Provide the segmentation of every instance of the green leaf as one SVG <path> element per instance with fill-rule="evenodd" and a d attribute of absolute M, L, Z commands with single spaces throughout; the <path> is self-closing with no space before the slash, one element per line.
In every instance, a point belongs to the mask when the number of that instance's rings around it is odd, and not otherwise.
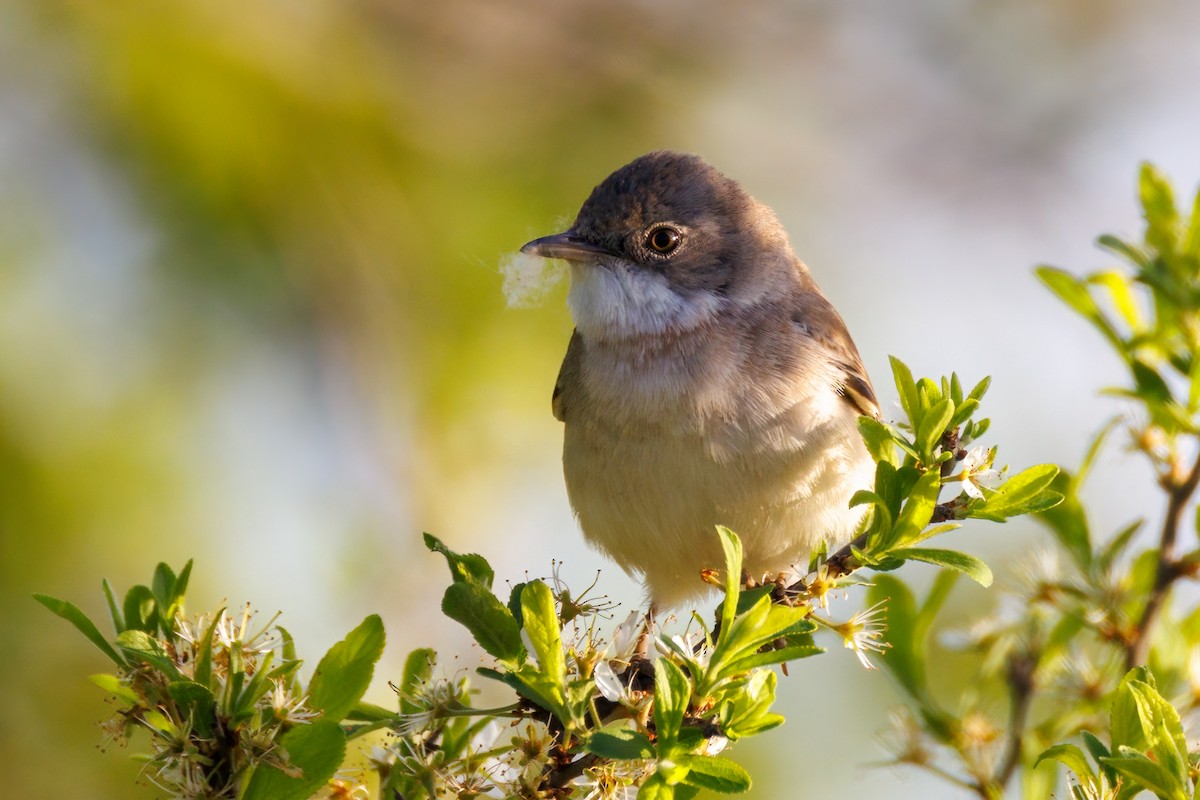
<path fill-rule="evenodd" d="M 890 551 L 892 557 L 925 562 L 961 572 L 984 587 L 990 586 L 993 579 L 992 572 L 982 560 L 968 554 L 950 550 L 927 548 L 903 548 Z"/>
<path fill-rule="evenodd" d="M 428 680 L 432 672 L 432 668 L 436 660 L 436 654 L 434 650 L 429 648 L 420 648 L 413 651 L 406 657 L 399 686 L 400 712 L 406 714 L 415 714 L 421 709 L 410 701 L 418 685 Z"/>
<path fill-rule="evenodd" d="M 537 658 L 541 673 L 552 682 L 561 686 L 566 680 L 566 669 L 561 636 L 553 594 L 547 585 L 540 580 L 528 583 L 522 591 L 521 604 L 525 629 Z"/>
<path fill-rule="evenodd" d="M 318 719 L 308 724 L 295 727 L 279 738 L 279 744 L 287 754 L 290 765 L 301 770 L 301 777 L 291 777 L 275 767 L 260 765 L 252 774 L 245 790 L 241 795 L 241 800 L 305 800 L 315 794 L 333 777 L 343 760 L 346 748 L 345 736 L 336 722 L 328 719 Z"/>
<path fill-rule="evenodd" d="M 507 607 L 517 623 L 519 628 L 524 628 L 523 615 L 521 605 L 521 594 L 528 582 L 520 582 L 512 586 L 508 600 Z"/>
<path fill-rule="evenodd" d="M 721 704 L 718 718 L 721 731 L 732 741 L 758 734 L 782 725 L 785 718 L 770 711 L 774 703 L 777 680 L 776 673 L 771 670 L 756 670 L 743 678 L 730 682 L 724 690 L 725 701 Z"/>
<path fill-rule="evenodd" d="M 116 601 L 115 594 L 107 579 L 102 579 L 101 583 L 106 602 L 113 624 L 115 633 L 120 633 L 126 628 L 122 613 Z"/>
<path fill-rule="evenodd" d="M 628 720 L 621 720 L 610 724 L 592 734 L 585 746 L 586 751 L 603 758 L 619 760 L 644 759 L 653 758 L 655 754 L 653 743 L 643 734 L 630 728 Z"/>
<path fill-rule="evenodd" d="M 178 680 L 183 677 L 158 640 L 144 631 L 134 629 L 130 629 L 118 634 L 115 641 L 118 647 L 128 655 L 133 656 L 135 660 L 147 662 L 153 666 L 173 680 Z"/>
<path fill-rule="evenodd" d="M 916 427 L 914 442 L 918 450 L 922 455 L 922 460 L 925 465 L 930 466 L 934 463 L 934 451 L 954 416 L 955 408 L 954 402 L 947 398 L 939 402 L 925 413 Z"/>
<path fill-rule="evenodd" d="M 1141 681 L 1132 680 L 1127 682 L 1127 688 L 1132 693 L 1140 723 L 1152 754 L 1157 762 L 1173 774 L 1180 783 L 1188 780 L 1187 760 L 1188 750 L 1179 715 L 1175 708 L 1149 684 Z"/>
<path fill-rule="evenodd" d="M 216 629 L 224 614 L 226 608 L 222 607 L 215 613 L 198 645 L 196 664 L 193 674 L 194 679 L 202 684 L 211 686 L 212 666 L 212 648 Z M 285 642 L 290 639 L 290 636 L 285 636 Z"/>
<path fill-rule="evenodd" d="M 465 581 L 479 584 L 490 591 L 494 577 L 494 572 L 484 557 L 478 554 L 460 554 L 448 548 L 441 540 L 429 533 L 424 533 L 424 543 L 430 551 L 442 554 L 446 558 L 452 578 L 456 583 Z"/>
<path fill-rule="evenodd" d="M 927 695 L 924 658 L 924 633 L 918 625 L 918 617 L 915 599 L 908 587 L 900 580 L 890 575 L 876 575 L 867 594 L 867 605 L 887 602 L 887 626 L 886 637 L 891 646 L 881 661 L 901 686 L 915 699 L 921 700 Z"/>
<path fill-rule="evenodd" d="M 1092 274 L 1088 279 L 1090 283 L 1102 286 L 1107 290 L 1114 307 L 1131 330 L 1136 331 L 1141 325 L 1141 316 L 1132 289 L 1130 280 L 1122 273 L 1112 270 Z"/>
<path fill-rule="evenodd" d="M 931 470 L 922 474 L 912 488 L 891 531 L 884 536 L 880 546 L 884 551 L 918 539 L 923 531 L 929 524 L 936 506 L 941 486 L 940 476 L 936 470 Z M 875 547 L 868 543 L 868 551 L 874 551 Z"/>
<path fill-rule="evenodd" d="M 675 787 L 667 782 L 661 774 L 655 773 L 648 778 L 638 791 L 637 800 L 675 800 L 676 796 Z"/>
<path fill-rule="evenodd" d="M 1124 745 L 1140 752 L 1148 749 L 1148 739 L 1144 731 L 1138 707 L 1138 699 L 1130 687 L 1133 682 L 1153 681 L 1153 677 L 1145 667 L 1135 667 L 1126 674 L 1120 683 L 1114 696 L 1110 714 L 1110 735 L 1113 751 Z"/>
<path fill-rule="evenodd" d="M 126 629 L 135 629 L 150 633 L 156 632 L 158 627 L 158 609 L 152 592 L 149 587 L 142 585 L 134 585 L 126 594 L 123 606 Z"/>
<path fill-rule="evenodd" d="M 1085 282 L 1063 270 L 1047 266 L 1040 266 L 1035 271 L 1036 276 L 1061 300 L 1094 325 L 1118 352 L 1124 353 L 1126 348 L 1125 343 L 1096 303 L 1089 291 Z"/>
<path fill-rule="evenodd" d="M 660 658 L 655 661 L 655 699 L 653 715 L 658 741 L 657 751 L 660 759 L 670 756 L 678 739 L 683 719 L 690 702 L 691 694 L 691 684 L 681 670 L 673 662 L 666 658 Z"/>
<path fill-rule="evenodd" d="M 729 662 L 726 670 L 728 674 L 735 674 L 749 671 L 757 668 L 794 661 L 813 656 L 826 652 L 824 648 L 813 645 L 803 644 L 786 646 L 782 648 L 755 652 L 748 656 L 738 658 Z"/>
<path fill-rule="evenodd" d="M 744 793 L 750 789 L 752 784 L 751 777 L 745 769 L 735 762 L 727 758 L 719 756 L 706 757 L 696 756 L 686 760 L 689 770 L 684 782 L 691 786 L 719 793 L 728 794 Z"/>
<path fill-rule="evenodd" d="M 1175 403 L 1175 399 L 1169 386 L 1155 368 L 1140 358 L 1135 357 L 1131 361 L 1130 366 L 1134 379 L 1138 398 L 1154 400 L 1164 404 Z"/>
<path fill-rule="evenodd" d="M 324 719 L 338 721 L 344 718 L 364 694 L 373 675 L 375 664 L 382 655 L 385 642 L 385 631 L 379 615 L 370 615 L 341 641 L 333 645 L 318 664 L 308 688 L 310 706 L 324 711 Z"/>
<path fill-rule="evenodd" d="M 1137 247 L 1113 235 L 1105 234 L 1097 238 L 1097 245 L 1127 260 L 1132 264 L 1145 268 L 1149 266 L 1150 260 L 1146 254 Z"/>
<path fill-rule="evenodd" d="M 1077 780 L 1091 792 L 1096 793 L 1099 789 L 1099 780 L 1081 749 L 1071 744 L 1059 744 L 1047 749 L 1040 754 L 1034 765 L 1035 767 L 1048 759 L 1060 762 L 1076 776 Z"/>
<path fill-rule="evenodd" d="M 36 600 L 53 613 L 71 623 L 90 641 L 115 663 L 122 667 L 126 666 L 126 662 L 100 632 L 94 623 L 76 606 L 72 603 L 43 594 L 33 594 Z"/>
<path fill-rule="evenodd" d="M 1121 748 L 1128 755 L 1104 758 L 1103 762 L 1137 785 L 1154 793 L 1164 800 L 1191 800 L 1191 794 L 1182 787 L 1165 768 L 1155 763 L 1146 757 L 1127 748 Z"/>
<path fill-rule="evenodd" d="M 1194 200 L 1189 223 L 1180 249 L 1184 254 L 1200 258 L 1200 191 L 1198 191 Z"/>
<path fill-rule="evenodd" d="M 213 693 L 207 686 L 188 680 L 172 681 L 167 687 L 168 693 L 175 702 L 184 718 L 190 721 L 194 730 L 202 737 L 211 736 L 214 717 L 215 699 Z"/>
<path fill-rule="evenodd" d="M 1056 465 L 1043 464 L 1031 467 L 1006 480 L 996 491 L 987 495 L 983 504 L 972 504 L 969 511 L 971 517 L 1002 521 L 1015 516 L 1044 511 L 1058 505 L 1064 496 L 1049 488 L 1060 470 Z"/>
<path fill-rule="evenodd" d="M 725 565 L 725 599 L 722 605 L 721 615 L 721 627 L 724 632 L 731 629 L 737 608 L 740 589 L 743 558 L 742 544 L 739 537 L 731 530 L 719 524 L 716 528 L 723 552 Z"/>
<path fill-rule="evenodd" d="M 1090 569 L 1093 555 L 1086 510 L 1079 499 L 1077 491 L 1078 482 L 1067 472 L 1061 472 L 1050 482 L 1050 489 L 1061 494 L 1064 499 L 1061 503 L 1044 510 L 1034 518 L 1050 529 L 1062 547 L 1066 550 L 1083 573 L 1087 574 Z"/>
<path fill-rule="evenodd" d="M 1139 178 L 1139 194 L 1147 229 L 1145 236 L 1147 243 L 1163 254 L 1173 253 L 1176 249 L 1179 241 L 1181 222 L 1170 184 L 1164 175 L 1148 162 L 1142 162 Z"/>
<path fill-rule="evenodd" d="M 883 423 L 871 417 L 860 416 L 858 420 L 858 428 L 861 436 L 873 460 L 877 462 L 884 461 L 898 467 L 901 462 L 896 448 L 895 440 L 889 427 Z"/>
<path fill-rule="evenodd" d="M 446 616 L 464 625 L 471 633 L 476 642 L 489 654 L 504 662 L 516 663 L 525 652 L 517 623 L 510 611 L 483 585 L 473 582 L 455 582 L 448 587 L 442 600 L 442 609 Z"/>
<path fill-rule="evenodd" d="M 1115 784 L 1118 776 L 1112 768 L 1103 763 L 1103 759 L 1111 755 L 1106 745 L 1090 732 L 1085 730 L 1081 734 L 1081 738 L 1092 758 L 1099 766 L 1099 770 L 1109 784 Z"/>
<path fill-rule="evenodd" d="M 972 399 L 976 401 L 981 401 L 983 397 L 989 389 L 992 380 L 991 376 L 986 376 L 976 384 L 968 395 L 968 399 Z"/>
<path fill-rule="evenodd" d="M 131 705 L 139 703 L 139 696 L 115 675 L 109 674 L 96 674 L 89 677 L 91 682 L 106 692 Z"/>
<path fill-rule="evenodd" d="M 899 359 L 894 356 L 889 356 L 889 360 L 902 407 L 909 421 L 915 423 L 921 411 L 919 394 L 910 369 Z"/>

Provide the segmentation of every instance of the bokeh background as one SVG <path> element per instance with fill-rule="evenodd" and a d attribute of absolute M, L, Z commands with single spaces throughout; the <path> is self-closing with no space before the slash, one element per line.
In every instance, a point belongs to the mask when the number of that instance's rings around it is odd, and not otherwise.
<path fill-rule="evenodd" d="M 102 575 L 121 587 L 148 579 L 155 562 L 196 559 L 191 608 L 249 601 L 266 614 L 280 609 L 310 663 L 367 613 L 383 613 L 390 640 L 373 699 L 383 703 L 406 650 L 432 644 L 449 670 L 472 667 L 479 657 L 437 611 L 444 568 L 420 546 L 421 530 L 492 558 L 502 580 L 548 574 L 552 557 L 572 584 L 586 584 L 602 562 L 582 546 L 558 474 L 559 425 L 549 414 L 549 394 L 570 329 L 561 286 L 532 310 L 506 306 L 499 264 L 528 238 L 560 230 L 595 183 L 637 154 L 663 146 L 699 152 L 777 210 L 816 277 L 847 319 L 886 405 L 895 408 L 886 357 L 896 353 L 923 374 L 993 375 L 992 428 L 1007 463 L 1075 462 L 1089 433 L 1120 406 L 1094 392 L 1117 374 L 1098 341 L 1036 285 L 1030 268 L 1043 261 L 1081 270 L 1109 263 L 1090 243 L 1099 232 L 1137 233 L 1133 183 L 1138 161 L 1152 159 L 1190 193 L 1200 175 L 1200 5 L 1186 0 L 945 0 L 734 4 L 584 0 L 496 3 L 485 0 L 260 0 L 11 0 L 0 5 L 0 749 L 6 797 L 153 798 L 121 748 L 96 753 L 105 700 L 84 678 L 106 667 L 102 656 L 29 599 L 34 590 L 69 598 L 99 614 Z M 755 798 L 815 796 L 954 797 L 950 789 L 918 775 L 870 767 L 885 756 L 872 737 L 897 699 L 883 672 L 864 672 L 850 653 L 836 649 L 781 680 L 786 727 L 734 752 L 756 777 Z M 1124 522 L 1154 497 L 1145 476 L 1116 449 L 1092 485 L 1098 515 Z M 1037 543 L 1038 531 L 1019 523 L 966 529 L 959 542 L 1003 571 Z M 629 607 L 640 600 L 636 586 L 610 567 L 601 586 Z M 988 592 L 960 585 L 959 608 L 986 606 Z"/>

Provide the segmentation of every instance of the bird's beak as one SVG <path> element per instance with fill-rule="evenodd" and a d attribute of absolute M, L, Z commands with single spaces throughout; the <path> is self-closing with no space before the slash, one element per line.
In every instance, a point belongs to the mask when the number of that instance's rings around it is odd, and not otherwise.
<path fill-rule="evenodd" d="M 609 255 L 605 249 L 587 242 L 580 237 L 569 233 L 562 233 L 539 238 L 529 242 L 520 248 L 522 253 L 543 257 L 560 259 L 572 262 L 595 262 L 600 256 Z"/>

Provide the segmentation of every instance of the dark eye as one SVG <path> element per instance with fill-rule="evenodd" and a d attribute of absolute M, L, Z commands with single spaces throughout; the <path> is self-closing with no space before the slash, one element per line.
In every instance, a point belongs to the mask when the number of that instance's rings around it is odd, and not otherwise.
<path fill-rule="evenodd" d="M 668 255 L 678 247 L 681 240 L 681 234 L 675 229 L 668 226 L 660 226 L 652 229 L 647 233 L 645 243 L 648 249 L 660 255 Z"/>

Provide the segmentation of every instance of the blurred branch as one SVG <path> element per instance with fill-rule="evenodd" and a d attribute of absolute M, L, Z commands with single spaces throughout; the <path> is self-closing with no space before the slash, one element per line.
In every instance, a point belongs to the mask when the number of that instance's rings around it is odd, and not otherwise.
<path fill-rule="evenodd" d="M 1176 555 L 1178 534 L 1182 513 L 1195 492 L 1200 481 L 1200 455 L 1182 481 L 1174 471 L 1163 479 L 1163 485 L 1168 494 L 1168 503 L 1160 537 L 1154 582 L 1141 616 L 1126 647 L 1125 666 L 1127 670 L 1135 666 L 1146 663 L 1153 630 L 1173 584 L 1184 574 L 1180 561 Z"/>

